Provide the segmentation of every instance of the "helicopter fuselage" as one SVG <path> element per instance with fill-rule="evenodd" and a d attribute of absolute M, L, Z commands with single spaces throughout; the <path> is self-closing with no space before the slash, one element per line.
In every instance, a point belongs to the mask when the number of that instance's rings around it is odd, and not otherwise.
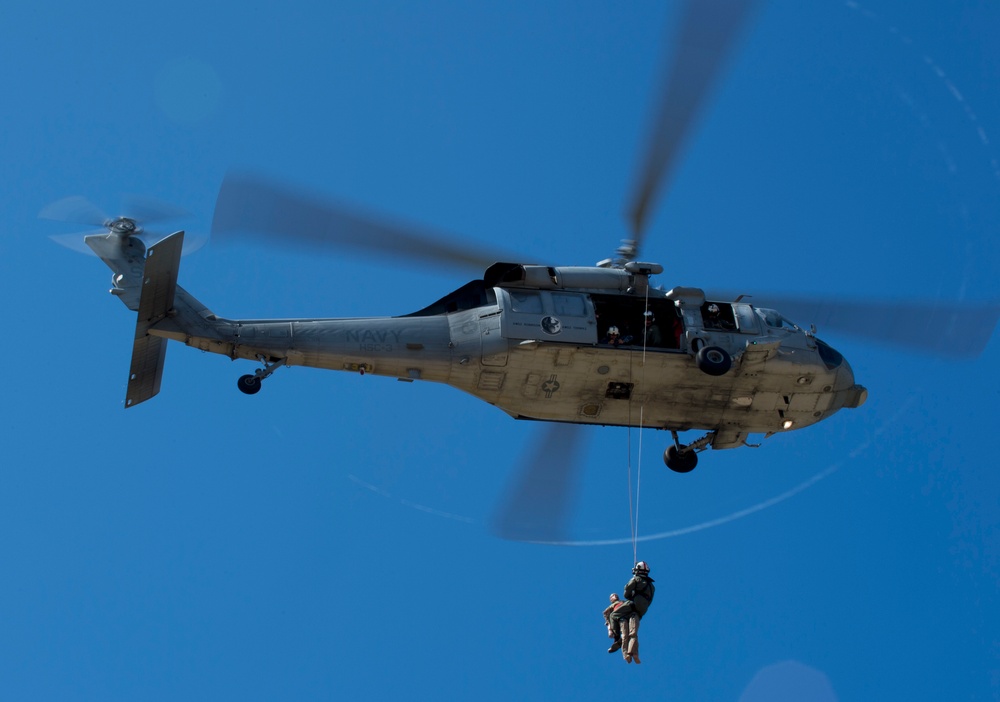
<path fill-rule="evenodd" d="M 812 425 L 844 407 L 859 406 L 865 392 L 855 384 L 850 366 L 836 352 L 802 330 L 786 324 L 772 327 L 749 305 L 714 304 L 735 309 L 740 328 L 709 330 L 691 313 L 677 318 L 683 328 L 674 345 L 644 347 L 640 337 L 619 345 L 604 344 L 592 294 L 584 291 L 562 292 L 577 299 L 585 314 L 569 319 L 550 314 L 546 291 L 521 288 L 516 292 L 539 295 L 543 304 L 534 326 L 512 310 L 510 290 L 496 286 L 488 292 L 497 301 L 469 309 L 408 317 L 313 320 L 219 320 L 230 332 L 220 339 L 190 336 L 182 340 L 189 345 L 235 357 L 352 372 L 445 383 L 493 404 L 515 418 L 592 424 L 653 427 L 678 431 L 699 429 L 717 432 L 712 441 L 714 449 L 742 445 L 750 433 L 773 433 Z M 721 348 L 734 359 L 731 370 L 717 377 L 697 368 L 695 348 Z M 693 288 L 665 293 L 650 290 L 650 299 L 664 300 L 682 310 L 703 299 Z M 641 325 L 646 299 L 627 299 L 638 304 L 634 322 Z M 554 319 L 562 328 L 555 334 L 548 332 L 543 321 Z"/>
<path fill-rule="evenodd" d="M 494 405 L 515 418 L 587 424 L 652 427 L 676 432 L 695 429 L 711 432 L 704 442 L 718 449 L 743 445 L 751 433 L 770 434 L 805 427 L 863 402 L 867 391 L 855 384 L 850 365 L 835 350 L 771 310 L 760 310 L 744 302 L 706 301 L 701 289 L 680 287 L 665 291 L 650 288 L 647 276 L 659 266 L 630 263 L 631 269 L 587 267 L 558 268 L 517 264 L 494 264 L 481 280 L 473 281 L 424 309 L 406 316 L 341 319 L 227 319 L 214 315 L 181 287 L 157 292 L 152 254 L 146 260 L 144 277 L 135 278 L 142 251 L 103 237 L 92 245 L 115 272 L 116 295 L 141 315 L 136 338 L 174 340 L 208 352 L 263 362 L 265 370 L 247 378 L 253 393 L 276 366 L 302 366 L 448 384 Z M 144 301 L 169 295 L 174 301 L 161 315 L 144 313 Z M 140 385 L 144 372 L 134 356 L 130 384 Z M 151 248 L 151 252 L 171 247 L 176 234 Z M 147 350 L 143 363 L 163 363 Z M 126 407 L 148 398 L 133 395 Z M 159 276 L 168 281 L 170 264 Z M 715 353 L 715 365 L 702 357 Z"/>

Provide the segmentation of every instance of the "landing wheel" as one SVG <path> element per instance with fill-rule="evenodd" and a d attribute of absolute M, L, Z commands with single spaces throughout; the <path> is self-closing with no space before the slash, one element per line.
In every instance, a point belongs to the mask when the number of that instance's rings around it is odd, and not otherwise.
<path fill-rule="evenodd" d="M 679 449 L 675 446 L 671 445 L 664 451 L 664 461 L 667 467 L 673 471 L 680 473 L 686 473 L 691 471 L 696 467 L 698 460 L 697 454 L 694 450 L 688 449 Z"/>
<path fill-rule="evenodd" d="M 696 363 L 699 369 L 707 374 L 715 376 L 719 376 L 723 375 L 729 371 L 732 365 L 732 360 L 730 356 L 724 349 L 712 346 L 708 346 L 699 350 L 696 356 Z"/>
<path fill-rule="evenodd" d="M 262 387 L 261 379 L 255 375 L 249 374 L 240 377 L 237 384 L 240 391 L 246 394 L 250 395 L 258 393 Z"/>

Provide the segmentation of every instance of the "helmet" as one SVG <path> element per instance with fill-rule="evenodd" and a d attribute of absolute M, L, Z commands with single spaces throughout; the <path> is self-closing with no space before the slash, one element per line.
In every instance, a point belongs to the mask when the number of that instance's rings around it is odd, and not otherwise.
<path fill-rule="evenodd" d="M 608 330 L 608 335 L 618 335 L 619 333 L 619 329 L 615 326 L 611 326 Z"/>
<path fill-rule="evenodd" d="M 708 306 L 708 310 L 709 314 L 714 316 L 720 314 L 720 309 L 718 305 L 713 303 Z"/>
<path fill-rule="evenodd" d="M 650 322 L 651 322 L 655 321 L 655 317 L 652 311 L 645 311 L 644 314 L 645 321 Z"/>
<path fill-rule="evenodd" d="M 640 561 L 633 567 L 633 574 L 640 575 L 648 575 L 649 571 L 649 565 L 644 561 Z"/>
<path fill-rule="evenodd" d="M 609 602 L 614 602 L 619 601 L 619 597 L 617 593 L 611 593 L 609 597 Z"/>

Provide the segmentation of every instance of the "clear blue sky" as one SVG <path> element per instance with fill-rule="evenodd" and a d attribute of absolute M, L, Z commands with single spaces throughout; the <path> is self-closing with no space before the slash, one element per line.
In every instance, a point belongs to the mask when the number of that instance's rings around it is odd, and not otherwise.
<path fill-rule="evenodd" d="M 838 335 L 823 336 L 846 355 L 871 397 L 864 407 L 751 449 L 704 453 L 694 474 L 672 475 L 659 460 L 668 435 L 642 435 L 640 535 L 661 535 L 726 518 L 824 475 L 792 498 L 734 521 L 640 544 L 659 589 L 641 630 L 642 666 L 608 655 L 599 611 L 630 575 L 631 545 L 556 547 L 498 541 L 486 526 L 499 497 L 539 430 L 448 387 L 296 368 L 279 371 L 254 398 L 239 394 L 234 381 L 254 366 L 172 345 L 160 396 L 126 413 L 122 406 L 135 318 L 107 293 L 110 274 L 100 261 L 57 246 L 48 237 L 74 228 L 35 218 L 46 203 L 79 193 L 114 211 L 122 193 L 151 194 L 191 210 L 190 233 L 207 233 L 218 187 L 228 168 L 242 167 L 391 216 L 557 265 L 588 264 L 609 255 L 625 232 L 623 216 L 673 19 L 670 3 L 550 2 L 55 3 L 14 0 L 0 9 L 0 188 L 5 234 L 0 244 L 6 327 L 0 443 L 0 697 L 7 699 L 705 699 L 716 700 L 995 699 L 1000 697 L 1000 484 L 996 466 L 999 339 L 977 360 L 957 363 Z M 651 223 L 645 256 L 666 266 L 657 283 L 879 299 L 1000 300 L 1000 8 L 993 2 L 775 1 L 766 3 L 742 44 Z M 476 276 L 367 255 L 318 258 L 276 245 L 208 246 L 183 260 L 179 282 L 227 317 L 357 316 L 410 313 Z M 628 538 L 628 433 L 607 428 L 588 432 L 582 494 L 571 529 L 578 541 Z"/>

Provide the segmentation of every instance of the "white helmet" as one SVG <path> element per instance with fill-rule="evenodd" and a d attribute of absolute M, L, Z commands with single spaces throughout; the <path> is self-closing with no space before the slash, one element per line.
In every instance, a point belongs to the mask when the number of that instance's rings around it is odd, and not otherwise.
<path fill-rule="evenodd" d="M 633 574 L 640 575 L 648 575 L 649 571 L 649 565 L 644 561 L 640 561 L 633 567 Z"/>

